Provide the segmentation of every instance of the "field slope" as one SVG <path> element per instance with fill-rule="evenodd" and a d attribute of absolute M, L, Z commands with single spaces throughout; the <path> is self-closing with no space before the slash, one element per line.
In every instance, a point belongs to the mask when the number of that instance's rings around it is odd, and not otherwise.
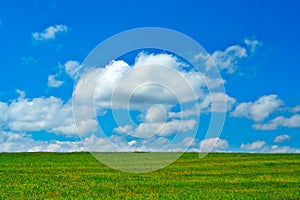
<path fill-rule="evenodd" d="M 186 153 L 178 160 L 168 167 L 154 172 L 138 174 L 119 172 L 100 163 L 88 153 L 1 153 L 0 158 L 0 199 L 125 199 L 223 199 L 300 199 L 300 154 L 236 154 L 214 153 L 208 155 L 200 160 L 197 153 Z"/>

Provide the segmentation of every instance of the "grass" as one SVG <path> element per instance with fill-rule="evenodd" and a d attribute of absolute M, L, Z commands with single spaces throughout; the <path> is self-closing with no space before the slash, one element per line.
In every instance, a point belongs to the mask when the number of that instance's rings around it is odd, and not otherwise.
<path fill-rule="evenodd" d="M 0 158 L 0 199 L 300 199 L 300 154 L 235 154 L 215 153 L 209 154 L 200 160 L 197 153 L 186 153 L 178 160 L 164 169 L 148 173 L 126 173 L 114 170 L 100 163 L 90 153 L 1 153 Z"/>

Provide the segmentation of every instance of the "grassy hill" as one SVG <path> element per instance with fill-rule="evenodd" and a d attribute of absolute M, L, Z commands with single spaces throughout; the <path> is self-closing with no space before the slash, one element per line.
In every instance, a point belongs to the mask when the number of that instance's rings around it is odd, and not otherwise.
<path fill-rule="evenodd" d="M 166 168 L 151 173 L 126 173 L 114 170 L 100 163 L 90 153 L 1 153 L 0 158 L 0 199 L 107 199 L 212 199 L 300 199 L 300 154 L 240 154 L 212 153 L 199 160 L 198 153 L 186 153 L 178 160 Z"/>

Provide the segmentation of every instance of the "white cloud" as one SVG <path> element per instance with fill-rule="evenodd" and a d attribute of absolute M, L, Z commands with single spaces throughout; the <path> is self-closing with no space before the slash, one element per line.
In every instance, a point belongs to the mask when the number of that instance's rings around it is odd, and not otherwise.
<path fill-rule="evenodd" d="M 79 71 L 82 67 L 78 61 L 72 60 L 68 60 L 70 61 L 66 61 L 63 65 L 59 63 L 60 70 L 56 74 L 48 76 L 48 81 L 47 85 L 50 87 L 52 87 L 56 88 L 61 86 L 64 82 L 65 81 L 59 80 L 57 80 L 58 76 L 62 73 L 65 72 L 70 78 L 75 79 L 76 79 L 79 73 Z"/>
<path fill-rule="evenodd" d="M 2 102 L 0 102 L 0 121 L 3 120 L 8 109 L 8 105 L 6 103 Z"/>
<path fill-rule="evenodd" d="M 99 138 L 94 135 L 91 135 L 93 136 L 84 139 L 84 141 L 83 141 L 86 148 L 89 152 L 93 152 L 97 151 L 100 152 L 104 152 L 117 151 L 118 149 L 117 147 L 113 145 L 110 141 L 112 139 Z M 117 144 L 122 144 L 119 142 L 117 142 Z"/>
<path fill-rule="evenodd" d="M 55 26 L 50 26 L 47 28 L 42 32 L 36 32 L 32 33 L 32 37 L 36 40 L 46 40 L 55 39 L 57 34 L 62 32 L 66 32 L 69 31 L 70 28 L 64 25 L 53 25 Z"/>
<path fill-rule="evenodd" d="M 48 81 L 47 85 L 50 87 L 52 87 L 56 88 L 61 86 L 64 82 L 59 80 L 56 80 L 57 76 L 57 74 L 55 75 L 49 75 L 48 77 Z"/>
<path fill-rule="evenodd" d="M 76 133 L 75 125 L 73 119 L 71 101 L 64 104 L 62 100 L 58 98 L 52 96 L 47 98 L 43 97 L 35 98 L 31 100 L 25 98 L 25 94 L 21 93 L 19 98 L 17 100 L 13 100 L 10 104 L 1 103 L 0 109 L 5 110 L 5 112 L 0 115 L 0 120 L 2 125 L 8 128 L 12 131 L 17 132 L 44 131 L 51 132 L 58 134 L 71 135 L 75 135 Z"/>
<path fill-rule="evenodd" d="M 293 107 L 290 109 L 291 112 L 296 113 L 300 111 L 300 105 Z"/>
<path fill-rule="evenodd" d="M 0 134 L 0 152 L 65 152 L 84 151 L 84 148 L 81 142 L 82 141 L 37 141 L 32 138 L 32 136 L 24 133 L 5 132 L 1 131 Z"/>
<path fill-rule="evenodd" d="M 290 140 L 291 136 L 290 138 L 290 135 L 284 134 L 280 135 L 279 135 L 274 138 L 273 142 L 275 143 L 279 143 L 283 142 L 287 140 Z"/>
<path fill-rule="evenodd" d="M 168 54 L 147 54 L 142 52 L 142 53 L 139 54 L 135 61 L 135 66 L 154 65 L 159 65 L 167 67 L 171 67 L 178 70 L 187 66 L 185 63 L 178 61 L 178 60 L 175 56 Z"/>
<path fill-rule="evenodd" d="M 258 46 L 262 45 L 263 44 L 259 41 L 258 40 L 244 39 L 245 44 L 249 47 L 252 53 L 255 51 Z"/>
<path fill-rule="evenodd" d="M 129 144 L 127 145 L 131 146 L 135 145 L 137 143 L 136 140 L 133 140 L 127 143 Z"/>
<path fill-rule="evenodd" d="M 79 71 L 81 68 L 82 67 L 78 61 L 70 60 L 68 61 L 63 65 L 67 74 L 72 78 L 75 79 L 77 76 L 79 72 Z"/>
<path fill-rule="evenodd" d="M 128 98 L 132 96 L 131 100 L 135 102 L 133 106 L 137 107 L 146 108 L 151 105 L 156 104 L 173 104 L 177 102 L 177 97 L 179 102 L 183 103 L 195 100 L 202 94 L 201 87 L 202 82 L 196 72 L 186 72 L 176 71 L 163 67 L 158 66 L 144 67 L 140 66 L 131 71 L 129 67 L 127 73 L 124 77 L 119 76 L 122 74 L 114 74 L 118 79 L 109 86 L 115 88 L 114 106 L 121 108 L 127 107 Z M 100 101 L 107 99 L 107 94 L 112 94 L 112 88 L 109 88 L 107 83 L 102 82 L 96 90 L 96 95 L 97 93 Z M 112 76 L 107 76 L 109 70 L 104 73 L 105 79 L 115 80 L 108 77 Z M 102 106 L 108 105 L 110 106 L 111 101 L 107 102 L 101 102 Z M 160 70 L 160 74 L 156 72 Z M 167 73 L 169 77 L 165 77 Z M 122 70 L 120 73 L 124 73 Z M 160 94 L 158 95 L 152 95 L 154 94 Z"/>
<path fill-rule="evenodd" d="M 182 103 L 196 100 L 204 96 L 206 83 L 214 89 L 224 83 L 225 80 L 210 78 L 193 70 L 188 71 L 181 69 L 186 67 L 185 65 L 179 61 L 174 56 L 166 54 L 151 54 L 149 55 L 141 54 L 136 58 L 136 62 L 132 67 L 123 61 L 113 61 L 104 68 L 92 69 L 82 74 L 75 88 L 75 96 L 82 98 L 81 102 L 84 102 L 84 98 L 89 95 L 84 95 L 84 93 L 92 93 L 89 89 L 94 90 L 94 84 L 98 84 L 95 91 L 95 101 L 98 107 L 107 108 L 111 108 L 112 97 L 114 97 L 113 102 L 114 108 L 126 108 L 128 103 L 128 98 L 132 96 L 130 104 L 131 103 L 132 109 L 148 109 L 150 105 L 157 104 L 172 105 L 178 101 Z M 151 62 L 153 66 L 149 66 Z"/>
<path fill-rule="evenodd" d="M 228 73 L 231 74 L 235 72 L 239 66 L 238 66 L 240 62 L 243 59 L 248 57 L 247 50 L 247 49 L 239 45 L 233 45 L 228 47 L 223 51 L 218 50 L 213 52 L 211 55 L 206 54 L 206 55 L 201 53 L 195 56 L 195 59 L 200 60 L 202 60 L 205 64 L 207 72 L 208 71 L 212 69 L 215 65 L 220 70 L 224 70 Z M 258 46 L 262 45 L 261 41 L 255 40 L 245 39 L 244 41 L 247 46 L 248 48 L 249 46 L 249 50 L 252 54 L 255 51 Z"/>
<path fill-rule="evenodd" d="M 299 114 L 295 114 L 290 117 L 278 116 L 271 120 L 267 123 L 263 124 L 254 124 L 253 127 L 254 129 L 261 130 L 274 130 L 281 127 L 296 128 L 300 128 L 300 116 Z"/>
<path fill-rule="evenodd" d="M 165 122 L 167 118 L 167 114 L 166 110 L 164 106 L 159 104 L 154 104 L 156 105 L 151 106 L 148 110 L 145 116 L 145 121 L 149 123 L 160 122 Z"/>
<path fill-rule="evenodd" d="M 188 118 L 194 116 L 200 115 L 199 105 L 197 104 L 195 104 L 193 108 L 184 110 L 177 112 L 168 112 L 168 117 L 171 118 Z"/>
<path fill-rule="evenodd" d="M 169 144 L 170 141 L 168 139 L 163 137 L 140 139 L 128 141 L 127 140 L 122 134 L 122 136 L 116 135 L 112 135 L 107 138 L 99 138 L 94 135 L 84 139 L 84 144 L 86 148 L 88 151 L 107 152 L 127 152 L 140 151 L 144 151 L 151 152 L 160 151 Z M 171 151 L 175 149 L 173 149 L 166 149 Z"/>
<path fill-rule="evenodd" d="M 9 132 L 0 131 L 0 152 L 70 152 L 87 151 L 110 152 L 116 151 L 125 152 L 138 150 L 139 151 L 183 151 L 185 148 L 175 146 L 171 146 L 167 149 L 163 149 L 171 142 L 166 138 L 162 137 L 154 138 L 150 138 L 139 140 L 132 140 L 128 142 L 124 137 L 113 135 L 107 138 L 100 138 L 92 135 L 84 139 L 83 142 L 79 141 L 60 141 L 56 140 L 48 141 L 42 141 L 34 140 L 30 134 Z M 207 152 L 211 150 L 216 151 L 222 151 L 229 147 L 228 141 L 217 138 L 210 138 L 199 143 L 201 149 L 192 149 L 192 151 L 199 152 L 200 150 L 203 152 Z M 300 153 L 300 149 L 294 148 L 287 146 L 282 146 L 274 145 L 270 146 L 261 144 L 252 145 L 249 150 L 255 150 L 255 152 L 266 153 Z M 194 145 L 195 141 L 192 137 L 186 137 L 182 142 L 184 146 Z M 262 146 L 258 148 L 254 148 L 254 146 Z"/>
<path fill-rule="evenodd" d="M 300 149 L 298 148 L 294 148 L 287 146 L 283 146 L 274 145 L 270 146 L 266 146 L 258 152 L 261 153 L 300 153 Z"/>
<path fill-rule="evenodd" d="M 261 140 L 257 141 L 255 141 L 251 143 L 246 144 L 242 143 L 240 147 L 242 149 L 251 150 L 255 150 L 262 149 L 266 144 L 266 142 Z"/>
<path fill-rule="evenodd" d="M 264 120 L 266 118 L 272 113 L 277 110 L 283 105 L 283 101 L 279 99 L 278 100 L 278 96 L 273 94 L 274 95 L 265 95 L 259 98 L 257 101 L 253 102 L 240 103 L 231 114 L 231 116 L 238 117 L 243 117 L 254 120 L 255 122 L 259 122 Z"/>
<path fill-rule="evenodd" d="M 26 95 L 25 91 L 19 90 L 21 89 L 16 89 L 15 92 L 19 95 L 18 99 L 24 99 Z"/>
<path fill-rule="evenodd" d="M 211 55 L 211 59 L 207 56 L 198 56 L 199 59 L 199 57 L 205 60 L 206 60 L 206 69 L 209 70 L 215 65 L 221 70 L 225 70 L 230 74 L 235 72 L 238 66 L 238 62 L 243 58 L 247 58 L 247 52 L 245 48 L 238 45 L 234 45 L 227 48 L 223 51 L 216 51 Z"/>
<path fill-rule="evenodd" d="M 225 81 L 220 78 L 212 78 L 202 73 L 198 73 L 188 67 L 174 56 L 167 54 L 148 54 L 142 53 L 137 56 L 134 64 L 131 66 L 127 63 L 121 60 L 111 62 L 103 68 L 91 68 L 85 71 L 81 74 L 74 91 L 75 113 L 78 113 L 80 118 L 85 119 L 81 115 L 92 116 L 95 110 L 91 109 L 83 109 L 79 108 L 91 103 L 90 99 L 95 98 L 96 111 L 108 109 L 120 110 L 125 109 L 135 110 L 145 113 L 139 117 L 144 121 L 135 127 L 124 124 L 120 125 L 114 131 L 119 133 L 124 132 L 141 137 L 146 137 L 159 132 L 159 135 L 164 136 L 174 134 L 170 131 L 177 131 L 180 120 L 174 121 L 168 116 L 168 112 L 171 108 L 179 103 L 187 103 L 197 101 L 195 100 L 203 101 L 202 105 L 206 112 L 225 112 L 230 109 L 235 102 L 235 99 L 223 93 L 213 93 L 208 95 L 206 84 L 213 88 L 218 88 Z M 182 125 L 190 130 L 195 124 L 195 120 L 184 120 Z M 150 110 L 148 109 L 153 105 L 159 105 Z M 165 122 L 167 118 L 172 121 Z M 95 91 L 95 85 L 97 86 Z"/>
<path fill-rule="evenodd" d="M 224 139 L 221 139 L 217 137 L 215 138 L 211 138 L 200 141 L 199 146 L 200 148 L 200 152 L 205 152 L 218 151 L 223 150 L 229 147 L 228 141 Z"/>
<path fill-rule="evenodd" d="M 210 93 L 212 94 L 208 94 L 198 103 L 197 103 L 190 109 L 183 110 L 179 112 L 168 112 L 168 116 L 171 118 L 188 118 L 194 116 L 200 115 L 201 112 L 216 112 L 220 113 L 223 112 L 227 112 L 231 110 L 236 101 L 235 99 L 231 97 L 224 93 Z"/>
<path fill-rule="evenodd" d="M 95 119 L 86 119 L 84 120 L 79 120 L 77 123 L 77 129 L 78 131 L 81 135 L 82 137 L 82 134 L 95 133 L 99 130 L 98 127 L 98 121 Z M 55 128 L 54 130 L 56 130 Z"/>
<path fill-rule="evenodd" d="M 231 110 L 236 101 L 235 99 L 231 97 L 224 93 L 211 93 L 208 95 L 206 95 L 202 102 L 199 104 L 200 106 L 201 111 L 208 112 L 226 112 Z"/>
<path fill-rule="evenodd" d="M 147 138 L 155 135 L 160 136 L 164 136 L 164 137 L 172 135 L 178 133 L 184 133 L 193 130 L 196 124 L 196 120 L 190 119 L 192 120 L 174 120 L 166 122 L 143 123 L 141 123 L 135 128 L 130 125 L 127 125 L 115 128 L 113 131 L 117 133 L 125 133 L 135 137 L 143 138 Z"/>
<path fill-rule="evenodd" d="M 146 114 L 139 116 L 140 123 L 136 126 L 128 125 L 120 126 L 112 130 L 117 133 L 121 134 L 125 133 L 135 137 L 144 138 L 148 138 L 154 136 L 153 135 L 166 137 L 178 133 L 182 133 L 190 131 L 194 129 L 197 122 L 193 119 L 183 120 L 179 120 L 173 117 L 168 116 L 166 109 L 163 105 L 155 104 L 146 111 Z"/>
<path fill-rule="evenodd" d="M 143 151 L 170 151 L 175 150 L 170 147 L 166 148 L 164 147 L 166 147 L 170 144 L 170 140 L 164 137 L 160 137 L 154 138 L 156 137 L 152 137 L 150 138 L 142 139 L 141 143 L 138 149 L 136 150 Z"/>
<path fill-rule="evenodd" d="M 61 141 L 57 140 L 47 141 L 42 141 L 34 140 L 30 134 L 9 132 L 5 132 L 1 131 L 0 134 L 0 152 L 67 152 L 90 151 L 108 152 L 117 151 L 133 151 L 134 149 L 130 147 L 130 146 L 127 142 L 124 137 L 117 136 L 113 135 L 107 138 L 99 138 L 94 135 L 87 137 L 83 141 Z"/>
<path fill-rule="evenodd" d="M 130 146 L 134 146 L 132 140 L 129 146 L 129 144 L 124 137 L 113 135 L 107 138 L 100 138 L 92 135 L 83 139 L 83 141 L 61 141 L 57 140 L 47 141 L 34 140 L 30 134 L 9 132 L 5 132 L 1 131 L 0 134 L 0 152 L 68 152 L 91 151 L 105 152 L 120 151 L 132 151 L 135 149 Z"/>

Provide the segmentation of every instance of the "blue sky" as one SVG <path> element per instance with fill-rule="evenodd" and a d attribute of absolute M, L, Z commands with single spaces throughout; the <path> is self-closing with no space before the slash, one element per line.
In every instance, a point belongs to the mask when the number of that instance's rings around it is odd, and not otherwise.
<path fill-rule="evenodd" d="M 162 27 L 182 32 L 201 44 L 212 57 L 220 69 L 229 102 L 224 128 L 220 136 L 203 140 L 200 133 L 193 141 L 191 149 L 195 150 L 215 144 L 214 151 L 269 152 L 300 152 L 299 140 L 300 116 L 300 70 L 299 51 L 300 19 L 299 15 L 300 3 L 296 1 L 283 1 L 279 2 L 257 1 L 148 1 L 141 2 L 132 1 L 52 1 L 0 1 L 0 70 L 0 151 L 79 151 L 84 149 L 74 128 L 71 99 L 77 73 L 83 61 L 92 49 L 105 39 L 126 30 L 143 27 Z M 99 117 L 100 123 L 104 124 L 111 140 L 122 144 L 123 150 L 134 148 L 141 148 L 138 141 L 131 137 L 124 139 L 122 134 L 112 130 L 116 128 L 109 115 Z M 163 57 L 176 65 L 180 60 L 168 53 L 145 51 L 145 59 L 154 55 L 152 59 L 159 63 Z M 95 147 L 99 144 L 104 151 L 112 148 L 101 138 L 91 137 L 85 139 L 85 144 Z M 147 123 L 147 107 L 131 113 L 135 119 L 144 118 L 135 122 Z M 210 117 L 210 112 L 202 112 L 200 125 L 204 132 Z M 136 54 L 121 58 L 131 67 L 134 66 L 133 60 L 144 55 Z M 188 132 L 185 137 L 194 130 L 191 121 L 186 120 Z M 174 108 L 165 108 L 167 112 L 174 112 Z M 91 122 L 88 127 L 96 125 Z M 168 135 L 167 140 L 173 135 Z M 202 96 L 201 101 L 206 99 Z"/>

